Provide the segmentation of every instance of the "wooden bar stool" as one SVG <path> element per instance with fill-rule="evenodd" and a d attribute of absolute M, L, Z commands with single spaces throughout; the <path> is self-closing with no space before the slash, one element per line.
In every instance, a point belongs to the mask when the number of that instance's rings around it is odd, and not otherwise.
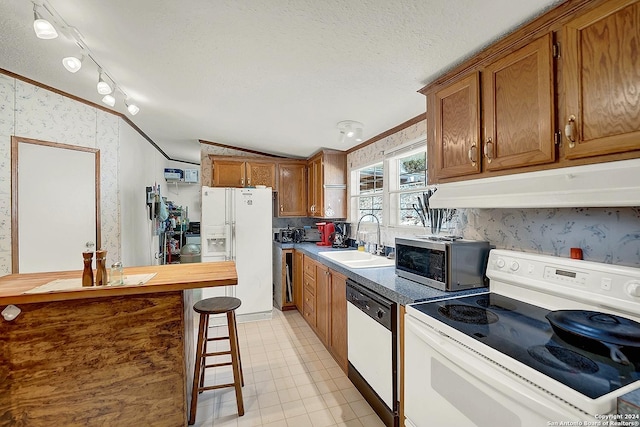
<path fill-rule="evenodd" d="M 235 391 L 239 416 L 245 415 L 241 388 L 244 384 L 238 340 L 235 310 L 242 304 L 240 299 L 232 297 L 215 297 L 198 301 L 193 308 L 199 315 L 199 329 L 196 347 L 196 357 L 194 373 L 190 414 L 188 425 L 195 424 L 198 394 L 207 390 L 234 387 Z M 234 382 L 225 384 L 215 385 L 204 387 L 205 369 L 232 365 Z M 208 338 L 209 315 L 226 314 L 227 318 L 228 336 Z M 207 341 L 229 340 L 230 351 L 207 352 Z M 232 359 L 228 362 L 206 364 L 206 357 L 214 357 L 228 354 Z"/>

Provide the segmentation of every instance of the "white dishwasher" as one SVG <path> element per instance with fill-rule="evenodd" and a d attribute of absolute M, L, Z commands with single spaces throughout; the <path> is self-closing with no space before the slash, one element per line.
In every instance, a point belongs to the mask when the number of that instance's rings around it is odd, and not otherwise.
<path fill-rule="evenodd" d="M 363 287 L 348 278 L 347 286 L 348 372 L 348 376 L 364 397 L 388 427 L 398 426 L 398 420 L 397 339 L 397 304 Z"/>

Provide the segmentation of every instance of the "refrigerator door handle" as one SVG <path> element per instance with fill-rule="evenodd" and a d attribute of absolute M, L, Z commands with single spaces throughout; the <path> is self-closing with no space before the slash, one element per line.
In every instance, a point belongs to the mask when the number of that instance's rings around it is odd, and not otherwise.
<path fill-rule="evenodd" d="M 235 241 L 236 237 L 236 222 L 232 220 L 231 227 L 231 241 L 230 239 L 231 245 L 231 259 L 234 260 L 236 259 L 236 257 Z"/>

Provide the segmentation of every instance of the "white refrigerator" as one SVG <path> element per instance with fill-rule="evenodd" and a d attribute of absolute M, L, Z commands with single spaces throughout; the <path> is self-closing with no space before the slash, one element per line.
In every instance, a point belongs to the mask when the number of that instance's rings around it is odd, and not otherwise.
<path fill-rule="evenodd" d="M 238 285 L 213 288 L 202 288 L 202 299 L 217 296 L 235 296 L 243 302 L 236 312 L 238 321 L 271 319 L 273 303 L 272 280 L 272 188 L 257 189 L 253 188 L 214 188 L 202 186 L 201 235 L 201 262 L 212 262 L 230 260 L 235 260 L 238 276 Z M 218 323 L 211 319 L 212 324 Z"/>

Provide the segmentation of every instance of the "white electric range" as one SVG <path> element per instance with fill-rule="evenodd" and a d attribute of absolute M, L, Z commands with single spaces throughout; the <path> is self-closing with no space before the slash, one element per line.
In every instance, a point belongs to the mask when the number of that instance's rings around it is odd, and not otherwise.
<path fill-rule="evenodd" d="M 406 426 L 427 427 L 493 427 L 497 426 L 604 425 L 611 421 L 623 420 L 640 425 L 636 414 L 615 414 L 617 397 L 640 387 L 640 269 L 548 256 L 503 250 L 491 250 L 487 268 L 490 285 L 487 293 L 408 305 L 405 317 L 405 406 Z"/>

